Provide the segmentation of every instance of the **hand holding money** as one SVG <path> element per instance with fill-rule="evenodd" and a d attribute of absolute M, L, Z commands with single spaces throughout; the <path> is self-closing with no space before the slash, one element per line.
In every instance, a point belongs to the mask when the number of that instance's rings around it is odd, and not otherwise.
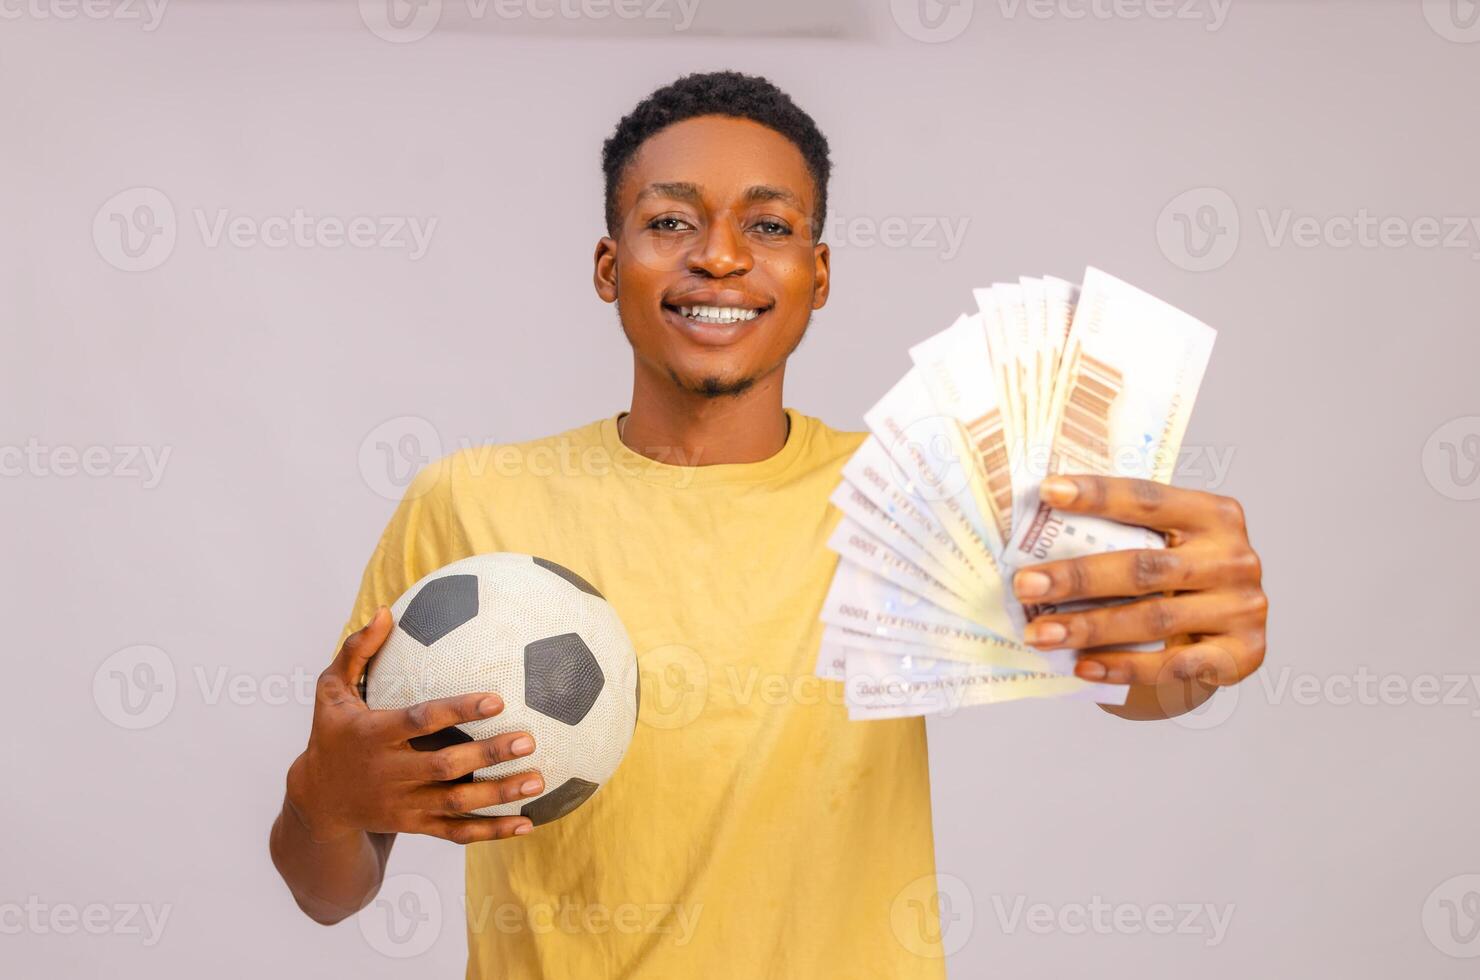
<path fill-rule="evenodd" d="M 1047 276 L 974 290 L 978 310 L 909 349 L 914 366 L 864 415 L 871 434 L 847 465 L 832 501 L 844 515 L 829 543 L 841 560 L 820 617 L 825 625 L 817 673 L 845 681 L 851 718 L 886 718 L 1024 698 L 1092 699 L 1127 717 L 1163 717 L 1196 707 L 1216 685 L 1236 682 L 1257 667 L 1263 656 L 1265 601 L 1238 505 L 1224 497 L 1168 488 L 1215 333 L 1185 313 L 1099 270 L 1089 269 L 1081 286 Z"/>
<path fill-rule="evenodd" d="M 1084 680 L 1135 686 L 1124 708 L 1109 708 L 1128 717 L 1160 717 L 1195 708 L 1215 687 L 1237 683 L 1258 668 L 1264 658 L 1267 598 L 1261 587 L 1261 562 L 1249 542 L 1242 507 L 1232 498 L 1134 479 L 1086 476 L 1055 476 L 1043 481 L 1039 495 L 1045 503 L 1064 513 L 1086 515 L 1163 532 L 1168 548 L 1113 551 L 1022 568 L 1013 578 L 1014 593 L 1025 603 L 1063 605 L 1107 598 L 1138 597 L 1136 601 L 1041 615 L 1028 624 L 1024 638 L 1030 646 L 1052 649 L 1070 647 L 1081 651 L 1074 673 Z M 1125 650 L 1151 641 L 1167 641 L 1162 650 Z"/>

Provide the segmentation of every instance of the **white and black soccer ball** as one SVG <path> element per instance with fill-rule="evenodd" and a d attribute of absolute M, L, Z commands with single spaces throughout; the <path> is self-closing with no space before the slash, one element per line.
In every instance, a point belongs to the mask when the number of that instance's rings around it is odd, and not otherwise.
<path fill-rule="evenodd" d="M 523 554 L 495 553 L 467 557 L 433 572 L 408 589 L 390 609 L 396 626 L 371 662 L 363 683 L 365 702 L 373 709 L 400 709 L 422 701 L 483 691 L 500 694 L 506 709 L 494 717 L 459 725 L 412 741 L 414 747 L 429 750 L 515 731 L 528 731 L 537 743 L 532 755 L 478 770 L 470 779 L 497 779 L 538 768 L 547 788 L 539 797 L 478 809 L 479 816 L 524 815 L 537 826 L 558 819 L 584 803 L 616 770 L 630 741 L 638 713 L 639 675 L 634 648 L 614 609 L 595 588 L 577 574 L 553 562 Z"/>

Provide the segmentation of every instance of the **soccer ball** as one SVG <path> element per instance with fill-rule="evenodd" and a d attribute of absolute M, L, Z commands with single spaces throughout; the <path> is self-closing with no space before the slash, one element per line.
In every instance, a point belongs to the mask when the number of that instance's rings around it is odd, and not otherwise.
<path fill-rule="evenodd" d="M 390 609 L 396 624 L 362 680 L 364 698 L 371 709 L 398 709 L 426 700 L 486 691 L 501 695 L 506 709 L 494 717 L 458 725 L 411 741 L 414 748 L 430 750 L 516 731 L 529 731 L 537 745 L 531 755 L 476 771 L 464 780 L 489 780 L 538 768 L 547 788 L 539 797 L 474 810 L 479 816 L 524 815 L 537 826 L 558 819 L 580 806 L 614 773 L 630 741 L 637 719 L 640 680 L 634 648 L 614 609 L 595 588 L 577 574 L 553 562 L 524 554 L 492 553 L 465 558 L 434 571 L 407 590 Z"/>

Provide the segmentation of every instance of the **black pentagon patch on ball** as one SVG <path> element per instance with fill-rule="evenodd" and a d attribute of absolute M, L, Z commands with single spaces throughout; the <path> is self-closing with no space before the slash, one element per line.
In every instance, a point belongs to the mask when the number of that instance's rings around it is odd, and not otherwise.
<path fill-rule="evenodd" d="M 594 656 L 578 634 L 568 633 L 530 642 L 524 650 L 525 702 L 528 707 L 557 720 L 573 726 L 582 720 L 595 702 L 604 684 L 604 675 Z"/>
<path fill-rule="evenodd" d="M 467 733 L 454 725 L 430 734 L 413 737 L 407 742 L 416 751 L 435 751 L 455 745 L 469 743 L 475 740 Z M 470 772 L 449 782 L 457 783 L 474 782 L 474 774 Z"/>
<path fill-rule="evenodd" d="M 574 572 L 557 563 L 538 557 L 533 557 L 533 562 L 537 565 L 550 571 L 564 579 L 583 592 L 600 598 L 604 598 L 598 590 L 583 578 Z"/>
<path fill-rule="evenodd" d="M 399 627 L 423 645 L 429 646 L 478 614 L 479 606 L 477 576 L 472 574 L 457 574 L 435 579 L 426 583 L 413 598 L 401 616 Z"/>
<path fill-rule="evenodd" d="M 558 787 L 525 805 L 521 810 L 521 815 L 529 817 L 534 825 L 540 825 L 551 822 L 566 815 L 584 803 L 598 788 L 598 784 L 578 778 L 572 777 Z"/>

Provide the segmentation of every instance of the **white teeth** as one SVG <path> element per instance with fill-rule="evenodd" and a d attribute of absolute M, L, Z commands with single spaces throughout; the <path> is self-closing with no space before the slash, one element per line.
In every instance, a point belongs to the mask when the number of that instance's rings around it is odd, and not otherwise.
<path fill-rule="evenodd" d="M 679 307 L 681 315 L 701 323 L 725 324 L 746 321 L 753 319 L 759 314 L 759 310 L 729 307 L 699 306 Z"/>

